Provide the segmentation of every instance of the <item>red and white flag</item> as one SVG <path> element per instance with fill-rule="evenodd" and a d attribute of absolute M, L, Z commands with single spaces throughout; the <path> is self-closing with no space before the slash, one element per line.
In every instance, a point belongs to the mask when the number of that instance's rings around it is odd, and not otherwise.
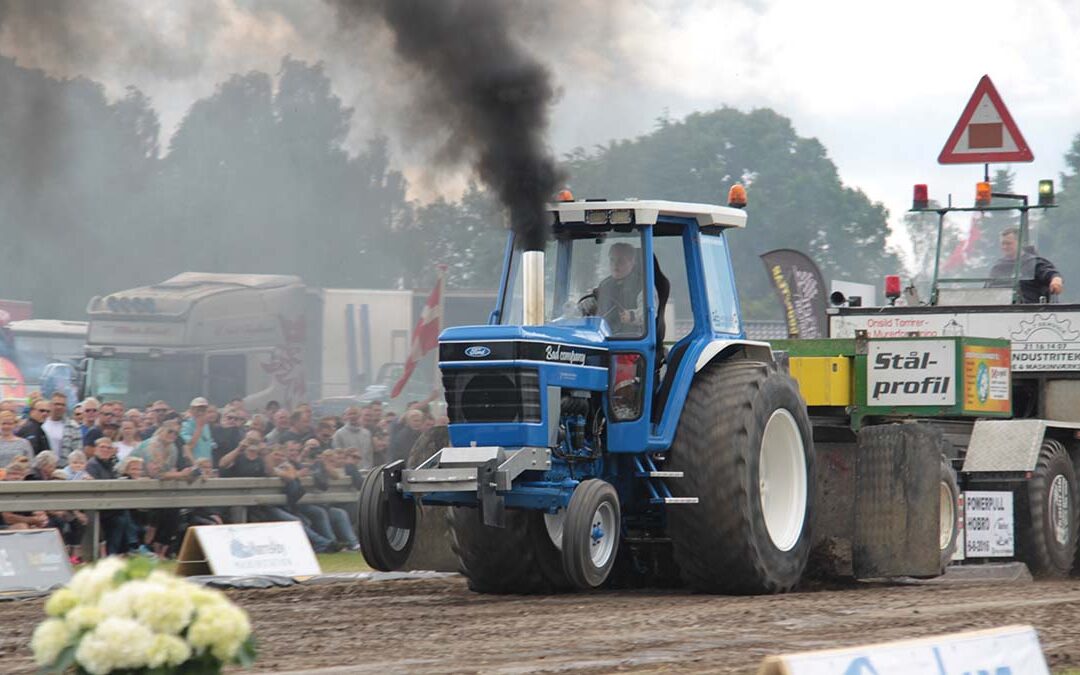
<path fill-rule="evenodd" d="M 393 388 L 390 397 L 395 398 L 399 395 L 423 356 L 438 346 L 438 336 L 440 331 L 442 308 L 442 294 L 446 265 L 437 266 L 438 273 L 436 282 L 425 304 L 418 322 L 413 331 L 410 353 L 406 360 L 403 373 Z"/>
<path fill-rule="evenodd" d="M 968 265 L 974 256 L 976 244 L 982 239 L 981 214 L 973 214 L 966 240 L 958 242 L 953 250 L 941 266 L 941 273 L 947 273 L 954 272 Z"/>

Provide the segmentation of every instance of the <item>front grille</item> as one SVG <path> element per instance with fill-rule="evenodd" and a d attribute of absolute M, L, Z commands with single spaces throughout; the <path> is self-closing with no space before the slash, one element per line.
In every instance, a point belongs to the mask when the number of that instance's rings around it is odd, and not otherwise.
<path fill-rule="evenodd" d="M 448 407 L 448 413 L 451 423 L 484 423 L 541 422 L 539 379 L 538 371 L 534 369 L 469 368 L 465 369 L 448 369 L 443 371 L 443 381 Z"/>

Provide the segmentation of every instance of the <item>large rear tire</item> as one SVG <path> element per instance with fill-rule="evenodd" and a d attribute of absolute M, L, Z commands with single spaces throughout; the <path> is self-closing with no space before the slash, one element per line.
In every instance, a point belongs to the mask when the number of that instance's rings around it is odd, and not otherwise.
<path fill-rule="evenodd" d="M 1073 566 L 1077 549 L 1077 525 L 1078 501 L 1076 473 L 1068 452 L 1060 442 L 1052 439 L 1044 439 L 1035 468 L 1027 482 L 1027 489 L 1021 500 L 1026 502 L 1026 508 L 1017 509 L 1019 516 L 1017 527 L 1017 557 L 1027 564 L 1033 576 L 1059 578 L 1068 576 Z"/>
<path fill-rule="evenodd" d="M 505 528 L 488 527 L 481 522 L 476 509 L 464 507 L 451 507 L 447 515 L 451 536 L 451 548 L 458 557 L 461 573 L 467 577 L 469 588 L 475 592 L 494 594 L 546 594 L 569 590 L 571 585 L 564 571 L 560 550 L 555 545 L 545 523 L 545 514 L 538 511 L 508 510 L 505 514 Z"/>
<path fill-rule="evenodd" d="M 758 594 L 784 592 L 794 588 L 803 574 L 811 547 L 810 532 L 815 491 L 815 463 L 811 431 L 805 405 L 793 380 L 764 362 L 732 361 L 709 365 L 696 375 L 685 404 L 665 469 L 684 472 L 684 478 L 671 482 L 679 495 L 699 497 L 699 505 L 676 505 L 668 509 L 668 532 L 674 546 L 675 560 L 688 586 L 705 593 Z"/>
<path fill-rule="evenodd" d="M 408 502 L 410 507 L 407 512 L 409 521 L 408 527 L 402 528 L 390 526 L 387 499 L 385 493 L 382 466 L 376 466 L 365 477 L 360 490 L 359 540 L 363 557 L 372 568 L 381 571 L 396 571 L 405 565 L 414 544 L 416 528 L 416 514 L 414 502 Z"/>

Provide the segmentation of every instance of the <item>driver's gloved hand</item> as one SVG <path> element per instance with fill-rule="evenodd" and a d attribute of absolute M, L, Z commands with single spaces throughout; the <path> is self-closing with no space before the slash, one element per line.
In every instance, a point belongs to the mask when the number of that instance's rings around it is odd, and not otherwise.
<path fill-rule="evenodd" d="M 583 316 L 595 316 L 598 311 L 598 303 L 595 295 L 590 294 L 584 297 L 578 302 L 578 306 Z"/>

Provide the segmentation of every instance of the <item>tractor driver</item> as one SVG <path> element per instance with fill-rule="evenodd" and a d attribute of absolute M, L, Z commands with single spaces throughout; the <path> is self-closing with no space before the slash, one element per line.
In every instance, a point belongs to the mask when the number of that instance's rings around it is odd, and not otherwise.
<path fill-rule="evenodd" d="M 1063 278 L 1051 261 L 1038 255 L 1033 246 L 1025 246 L 1022 252 L 1018 251 L 1019 231 L 1015 228 L 1006 228 L 1000 235 L 1001 258 L 995 263 L 990 272 L 990 277 L 995 278 L 988 285 L 992 287 L 1010 286 L 1019 253 L 1021 266 L 1020 277 L 1019 302 L 1025 304 L 1034 304 L 1061 293 L 1063 288 Z"/>
<path fill-rule="evenodd" d="M 582 300 L 583 314 L 599 316 L 607 320 L 613 335 L 633 336 L 642 334 L 645 311 L 643 299 L 644 278 L 639 260 L 640 256 L 638 249 L 628 243 L 619 242 L 612 244 L 609 250 L 610 273 L 590 295 Z"/>

